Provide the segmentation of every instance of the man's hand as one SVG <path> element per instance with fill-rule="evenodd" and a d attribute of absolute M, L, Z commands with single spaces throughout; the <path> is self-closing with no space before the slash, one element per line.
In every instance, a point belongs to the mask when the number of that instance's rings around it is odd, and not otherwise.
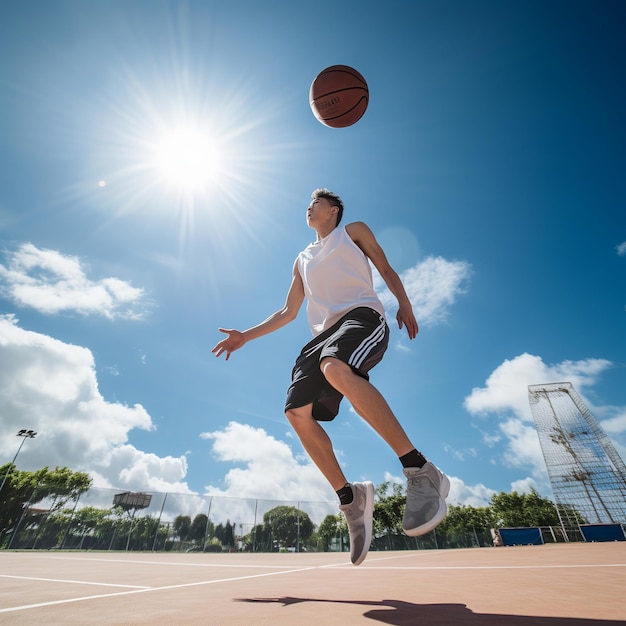
<path fill-rule="evenodd" d="M 211 352 L 214 353 L 217 358 L 223 353 L 226 352 L 226 360 L 228 360 L 231 353 L 240 348 L 246 343 L 242 333 L 239 330 L 219 328 L 219 331 L 228 335 L 228 336 L 216 344 L 216 345 Z"/>
<path fill-rule="evenodd" d="M 412 308 L 410 304 L 404 307 L 400 306 L 396 317 L 399 329 L 406 328 L 408 335 L 411 340 L 415 338 L 419 330 L 418 324 L 415 318 Z"/>

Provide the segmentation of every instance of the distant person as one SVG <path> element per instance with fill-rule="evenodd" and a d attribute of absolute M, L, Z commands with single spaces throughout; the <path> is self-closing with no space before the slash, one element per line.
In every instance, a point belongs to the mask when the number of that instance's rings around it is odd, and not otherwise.
<path fill-rule="evenodd" d="M 369 381 L 368 371 L 381 361 L 388 344 L 389 332 L 382 305 L 373 288 L 370 260 L 398 302 L 397 322 L 400 329 L 404 326 L 411 340 L 417 336 L 418 326 L 409 299 L 398 275 L 391 266 L 369 227 L 362 222 L 353 222 L 339 229 L 344 206 L 339 196 L 326 189 L 316 189 L 306 212 L 307 224 L 317 232 L 317 238 L 295 260 L 292 279 L 284 306 L 261 323 L 244 331 L 220 328 L 227 336 L 211 350 L 217 357 L 226 352 L 226 360 L 247 342 L 277 330 L 295 319 L 306 296 L 306 311 L 313 338 L 302 350 L 293 368 L 292 383 L 287 392 L 285 413 L 306 451 L 336 492 L 349 527 L 352 564 L 359 565 L 365 559 L 371 541 L 374 499 L 374 488 L 371 482 L 348 482 L 335 456 L 330 438 L 319 423 L 336 418 L 344 395 L 358 414 L 382 437 L 398 456 L 407 480 L 407 501 L 403 518 L 403 531 L 410 536 L 419 536 L 435 528 L 447 514 L 448 478 L 416 449 L 381 394 Z"/>

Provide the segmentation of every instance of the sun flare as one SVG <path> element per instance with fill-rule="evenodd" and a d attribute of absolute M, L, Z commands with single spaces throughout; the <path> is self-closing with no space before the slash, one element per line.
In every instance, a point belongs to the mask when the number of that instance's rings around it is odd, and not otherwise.
<path fill-rule="evenodd" d="M 173 129 L 163 133 L 155 145 L 154 154 L 154 166 L 159 176 L 169 185 L 184 191 L 191 192 L 205 188 L 215 181 L 220 166 L 217 142 L 205 128 L 187 126 Z"/>

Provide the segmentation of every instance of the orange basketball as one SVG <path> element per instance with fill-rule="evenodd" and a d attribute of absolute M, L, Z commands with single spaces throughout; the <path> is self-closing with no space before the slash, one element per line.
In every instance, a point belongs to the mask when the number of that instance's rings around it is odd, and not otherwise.
<path fill-rule="evenodd" d="M 310 105 L 314 115 L 322 124 L 334 128 L 343 128 L 354 124 L 362 117 L 367 108 L 369 100 L 369 91 L 367 83 L 361 74 L 350 66 L 336 65 L 325 69 L 318 74 L 311 84 L 309 96 Z"/>

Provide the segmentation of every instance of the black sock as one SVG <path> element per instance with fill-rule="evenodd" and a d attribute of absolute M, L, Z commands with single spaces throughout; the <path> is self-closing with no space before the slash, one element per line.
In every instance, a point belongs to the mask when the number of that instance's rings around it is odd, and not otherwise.
<path fill-rule="evenodd" d="M 427 460 L 420 452 L 415 449 L 406 454 L 398 458 L 402 464 L 403 468 L 415 467 L 419 468 L 423 467 Z"/>
<path fill-rule="evenodd" d="M 346 483 L 346 485 L 336 492 L 340 500 L 340 504 L 345 505 L 352 503 L 354 496 L 352 487 L 350 483 Z"/>

